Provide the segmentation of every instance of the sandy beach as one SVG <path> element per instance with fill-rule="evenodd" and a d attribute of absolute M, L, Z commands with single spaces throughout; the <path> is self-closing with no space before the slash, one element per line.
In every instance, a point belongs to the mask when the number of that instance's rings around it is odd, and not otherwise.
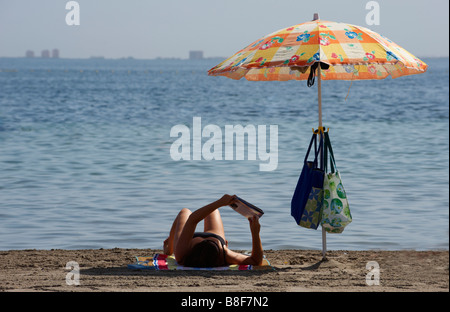
<path fill-rule="evenodd" d="M 263 271 L 164 271 L 130 270 L 127 265 L 134 262 L 134 256 L 149 256 L 163 251 L 146 249 L 116 249 L 68 250 L 22 250 L 0 251 L 0 291 L 13 292 L 236 292 L 240 291 L 249 292 L 407 292 L 449 292 L 449 251 L 328 251 L 326 261 L 321 261 L 321 252 L 316 250 L 265 250 L 265 255 L 275 269 Z M 66 276 L 71 271 L 65 267 L 70 260 L 79 263 L 79 285 L 67 285 Z M 379 266 L 379 285 L 367 285 L 374 282 L 373 267 L 366 268 L 368 261 L 375 261 Z"/>

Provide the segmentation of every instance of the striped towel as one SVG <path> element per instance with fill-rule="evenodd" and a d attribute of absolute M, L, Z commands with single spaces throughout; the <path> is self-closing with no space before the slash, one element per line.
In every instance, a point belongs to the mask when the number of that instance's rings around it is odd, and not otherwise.
<path fill-rule="evenodd" d="M 202 268 L 198 267 L 188 267 L 178 264 L 175 259 L 173 255 L 156 254 L 152 257 L 136 257 L 136 262 L 128 265 L 128 269 L 142 270 L 140 269 L 159 270 L 237 270 L 241 271 L 250 270 L 264 270 L 273 269 L 268 260 L 264 258 L 261 266 L 245 265 L 239 265 L 235 264 L 226 266 Z"/>

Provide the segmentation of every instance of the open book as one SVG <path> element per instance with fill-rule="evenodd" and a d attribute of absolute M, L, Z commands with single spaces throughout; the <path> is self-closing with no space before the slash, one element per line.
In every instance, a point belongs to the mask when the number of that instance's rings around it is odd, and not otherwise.
<path fill-rule="evenodd" d="M 236 200 L 232 203 L 231 202 L 230 207 L 248 219 L 249 218 L 253 216 L 261 217 L 264 213 L 261 209 L 255 206 L 236 196 Z"/>

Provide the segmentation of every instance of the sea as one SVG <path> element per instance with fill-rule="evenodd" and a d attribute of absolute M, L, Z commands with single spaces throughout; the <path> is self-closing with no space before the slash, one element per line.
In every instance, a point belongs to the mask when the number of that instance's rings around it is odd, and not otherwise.
<path fill-rule="evenodd" d="M 291 201 L 303 164 L 313 129 L 318 127 L 318 96 L 317 83 L 309 89 L 304 81 L 251 82 L 207 75 L 207 70 L 219 63 L 222 59 L 52 59 L 30 58 L 0 58 L 0 250 L 44 249 L 161 248 L 176 215 L 183 208 L 195 210 L 218 199 L 224 194 L 235 194 L 262 209 L 266 213 L 260 218 L 263 249 L 322 249 L 322 231 L 299 227 L 291 215 Z M 353 220 L 341 234 L 326 234 L 327 250 L 449 250 L 449 58 L 422 58 L 429 66 L 427 73 L 391 79 L 364 81 L 322 81 L 322 98 L 323 124 L 329 132 L 336 162 L 347 196 Z M 236 250 L 252 250 L 249 221 L 227 206 L 219 209 L 222 216 L 229 247 Z M 239 144 L 225 137 L 226 127 L 239 127 L 257 129 L 258 145 L 249 137 Z M 227 148 L 232 148 L 235 154 L 224 155 Z M 270 170 L 263 170 L 270 160 Z"/>

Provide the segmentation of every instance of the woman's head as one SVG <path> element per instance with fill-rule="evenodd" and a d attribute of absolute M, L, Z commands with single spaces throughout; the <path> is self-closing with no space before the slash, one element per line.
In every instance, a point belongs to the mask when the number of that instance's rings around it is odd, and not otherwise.
<path fill-rule="evenodd" d="M 211 239 L 205 239 L 194 246 L 186 257 L 184 261 L 184 266 L 195 267 L 214 267 L 224 265 L 224 256 L 221 255 L 226 251 L 219 247 L 218 243 Z"/>

